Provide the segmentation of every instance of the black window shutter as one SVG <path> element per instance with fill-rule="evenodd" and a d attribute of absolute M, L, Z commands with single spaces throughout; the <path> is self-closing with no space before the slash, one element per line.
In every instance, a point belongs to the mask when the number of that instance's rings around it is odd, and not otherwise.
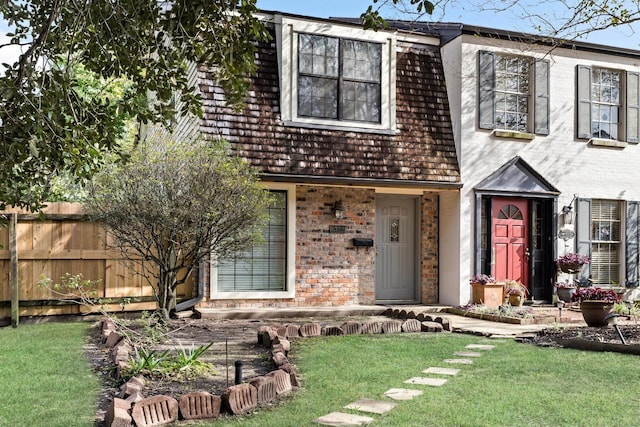
<path fill-rule="evenodd" d="M 625 242 L 626 262 L 626 287 L 636 287 L 639 285 L 638 278 L 640 259 L 640 238 L 639 234 L 640 216 L 640 201 L 627 201 L 626 218 Z"/>
<path fill-rule="evenodd" d="M 494 90 L 495 86 L 495 53 L 486 51 L 479 51 L 479 91 L 478 95 L 479 99 L 478 105 L 479 111 L 479 127 L 482 129 L 494 129 L 495 123 L 495 109 L 494 102 L 495 94 Z"/>
<path fill-rule="evenodd" d="M 534 88 L 535 92 L 534 101 L 534 131 L 536 134 L 547 135 L 550 133 L 550 107 L 549 84 L 549 60 L 536 60 L 534 70 L 535 74 L 534 79 Z"/>
<path fill-rule="evenodd" d="M 583 255 L 591 256 L 592 243 L 591 242 L 591 199 L 577 199 L 576 228 L 577 253 Z M 590 264 L 585 264 L 579 274 L 579 279 L 584 279 L 590 277 Z"/>

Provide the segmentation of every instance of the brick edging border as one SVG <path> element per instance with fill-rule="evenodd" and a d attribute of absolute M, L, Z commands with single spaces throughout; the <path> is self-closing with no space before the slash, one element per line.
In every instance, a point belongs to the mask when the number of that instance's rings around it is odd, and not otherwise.
<path fill-rule="evenodd" d="M 345 322 L 340 326 L 323 326 L 318 322 L 280 324 L 260 327 L 257 333 L 257 343 L 269 349 L 271 361 L 276 369 L 265 375 L 253 378 L 247 382 L 229 387 L 219 396 L 213 395 L 206 391 L 193 392 L 176 399 L 170 396 L 160 395 L 144 398 L 142 394 L 146 381 L 142 376 L 132 377 L 120 387 L 120 394 L 114 397 L 105 415 L 104 427 L 136 427 L 159 426 L 170 424 L 180 420 L 211 419 L 218 418 L 223 411 L 231 415 L 242 414 L 274 401 L 278 398 L 288 394 L 301 386 L 295 366 L 288 358 L 292 339 L 322 336 L 337 336 L 359 334 L 390 334 L 406 332 L 434 332 L 451 331 L 451 325 L 448 319 L 441 316 L 432 317 L 429 313 L 419 313 L 389 309 L 383 314 L 390 320 L 361 322 L 351 321 Z M 116 367 L 115 376 L 119 379 L 128 366 L 133 347 L 124 336 L 119 333 L 113 320 L 107 317 L 100 324 L 102 344 L 111 350 L 112 359 Z"/>

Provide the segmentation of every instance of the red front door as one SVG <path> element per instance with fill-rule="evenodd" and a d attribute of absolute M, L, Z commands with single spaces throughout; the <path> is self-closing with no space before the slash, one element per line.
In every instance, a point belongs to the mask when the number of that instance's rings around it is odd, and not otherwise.
<path fill-rule="evenodd" d="M 528 287 L 528 258 L 529 254 L 528 229 L 528 204 L 527 200 L 512 198 L 494 198 L 492 202 L 492 210 L 493 274 L 499 282 L 507 279 L 516 280 Z"/>

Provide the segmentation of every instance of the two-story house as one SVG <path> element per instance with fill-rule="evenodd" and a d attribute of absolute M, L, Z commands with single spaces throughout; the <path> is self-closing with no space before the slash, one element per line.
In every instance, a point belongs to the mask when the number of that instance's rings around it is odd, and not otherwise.
<path fill-rule="evenodd" d="M 640 150 L 640 52 L 595 44 L 547 39 L 533 35 L 455 24 L 390 22 L 392 30 L 365 31 L 356 20 L 327 20 L 263 11 L 273 41 L 259 45 L 256 61 L 260 65 L 245 107 L 240 113 L 224 106 L 224 94 L 206 69 L 194 67 L 192 76 L 204 100 L 204 118 L 192 124 L 211 138 L 226 138 L 236 152 L 257 167 L 262 181 L 276 196 L 264 245 L 230 263 L 215 265 L 207 272 L 203 307 L 331 306 L 385 303 L 464 304 L 470 300 L 469 278 L 477 272 L 524 282 L 535 301 L 552 301 L 555 281 L 578 278 L 558 274 L 554 260 L 567 251 L 589 255 L 592 261 L 579 275 L 598 285 L 638 286 L 640 198 L 638 163 Z"/>
<path fill-rule="evenodd" d="M 461 183 L 438 37 L 394 30 L 364 31 L 361 25 L 263 11 L 262 16 L 272 35 L 271 43 L 259 44 L 256 59 L 259 66 L 242 112 L 226 107 L 224 94 L 207 68 L 192 68 L 192 77 L 204 101 L 204 115 L 199 122 L 178 123 L 177 134 L 198 128 L 208 137 L 228 140 L 233 150 L 257 168 L 262 182 L 273 193 L 276 201 L 270 208 L 264 244 L 232 262 L 213 264 L 205 276 L 204 298 L 199 308 L 367 305 L 379 303 L 437 303 L 440 296 L 438 272 L 443 261 L 440 246 L 441 199 L 459 200 Z"/>
<path fill-rule="evenodd" d="M 425 34 L 440 34 L 449 101 L 463 188 L 459 193 L 445 193 L 440 198 L 440 241 L 459 242 L 457 247 L 441 246 L 440 258 L 448 261 L 440 264 L 440 303 L 459 304 L 469 300 L 469 277 L 475 273 L 493 274 L 499 279 L 517 279 L 528 286 L 533 299 L 552 301 L 555 280 L 576 280 L 566 275 L 556 276 L 555 257 L 571 251 L 591 256 L 591 263 L 584 267 L 579 277 L 591 280 L 596 286 L 638 286 L 638 233 L 640 186 L 640 51 L 580 42 L 569 42 L 498 30 L 454 24 L 418 24 L 417 28 Z"/>

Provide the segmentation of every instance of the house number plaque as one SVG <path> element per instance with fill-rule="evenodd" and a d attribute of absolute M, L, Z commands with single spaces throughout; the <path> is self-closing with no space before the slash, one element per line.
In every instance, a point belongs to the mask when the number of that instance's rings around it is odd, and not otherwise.
<path fill-rule="evenodd" d="M 573 230 L 567 229 L 561 229 L 558 234 L 558 237 L 565 241 L 565 242 L 575 237 L 575 233 Z"/>
<path fill-rule="evenodd" d="M 346 232 L 346 226 L 344 225 L 330 225 L 329 227 L 329 231 L 330 233 L 339 234 L 345 234 Z"/>

